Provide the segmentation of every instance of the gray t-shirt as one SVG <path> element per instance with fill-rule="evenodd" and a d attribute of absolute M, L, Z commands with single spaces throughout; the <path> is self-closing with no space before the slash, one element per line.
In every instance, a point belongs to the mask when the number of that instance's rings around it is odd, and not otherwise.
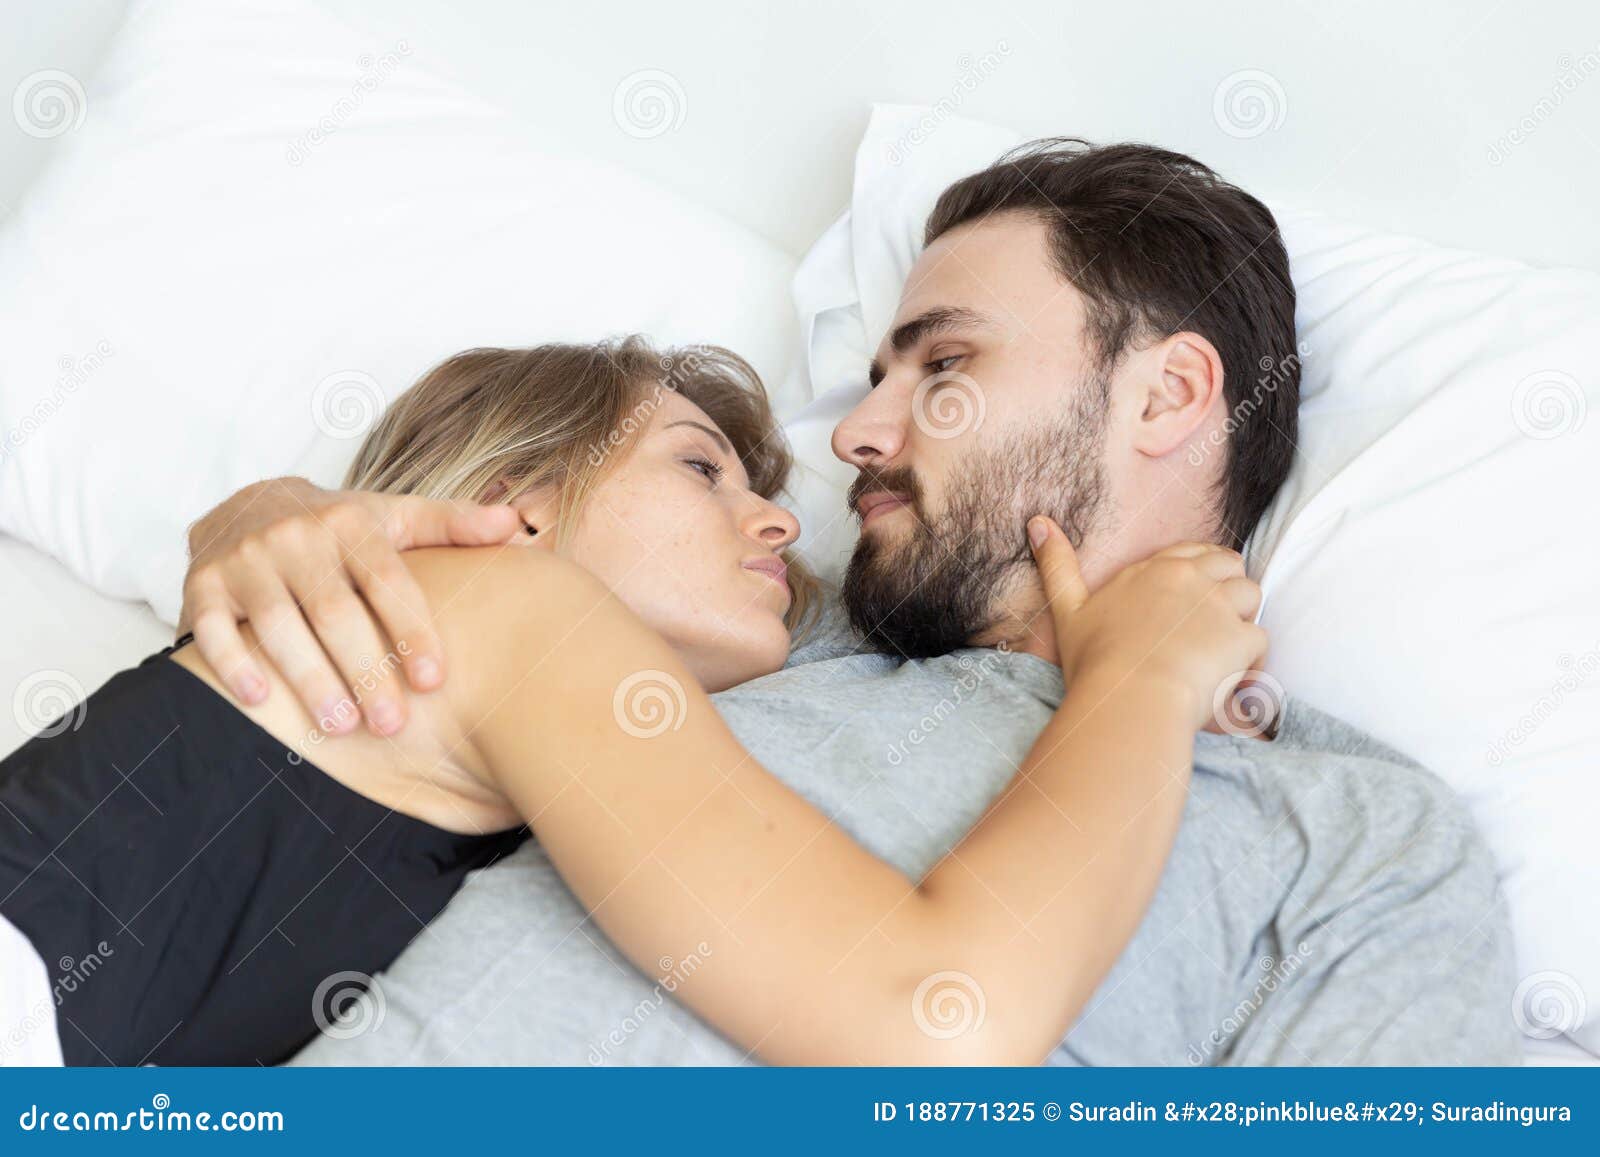
<path fill-rule="evenodd" d="M 1462 806 L 1440 780 L 1360 733 L 1290 697 L 1272 742 L 1200 733 L 1183 821 L 1154 900 L 1133 939 L 1052 1059 L 1062 1064 L 1517 1064 L 1521 1055 L 1509 1005 L 1515 984 L 1509 927 L 1491 856 Z M 587 915 L 533 841 L 508 860 L 475 875 L 348 1015 L 299 1054 L 294 1064 L 411 1065 L 468 1064 L 733 1064 L 752 1058 L 670 997 L 712 947 L 702 941 L 644 975 L 624 958 Z M 1061 669 L 1034 656 L 976 647 L 913 662 L 865 652 L 831 601 L 821 631 L 795 651 L 785 669 L 713 697 L 734 733 L 764 765 L 909 879 L 919 879 L 964 835 L 1008 782 L 1064 694 Z M 953 1031 L 981 997 L 956 975 L 938 980 L 919 1011 L 936 1031 Z"/>

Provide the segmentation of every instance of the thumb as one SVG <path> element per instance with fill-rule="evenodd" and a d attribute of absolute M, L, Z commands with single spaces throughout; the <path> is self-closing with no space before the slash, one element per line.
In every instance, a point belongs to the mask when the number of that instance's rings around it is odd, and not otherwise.
<path fill-rule="evenodd" d="M 1080 608 L 1090 596 L 1081 573 L 1076 552 L 1059 526 L 1047 516 L 1039 515 L 1028 520 L 1027 528 L 1029 541 L 1050 607 L 1057 618 Z"/>
<path fill-rule="evenodd" d="M 409 498 L 400 504 L 396 518 L 390 522 L 392 542 L 397 549 L 404 550 L 430 546 L 466 546 L 503 544 L 523 530 L 523 523 L 515 508 L 505 504 L 487 505 L 464 501 Z"/>

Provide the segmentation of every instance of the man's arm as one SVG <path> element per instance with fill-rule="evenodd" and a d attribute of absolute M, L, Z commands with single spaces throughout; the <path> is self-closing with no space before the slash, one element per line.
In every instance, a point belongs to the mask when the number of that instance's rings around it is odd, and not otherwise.
<path fill-rule="evenodd" d="M 331 731 L 348 731 L 362 715 L 376 734 L 392 734 L 404 726 L 408 714 L 399 669 L 413 690 L 430 691 L 444 682 L 444 654 L 425 598 L 398 553 L 418 547 L 491 545 L 508 541 L 522 526 L 513 508 L 358 491 L 326 491 L 301 478 L 278 478 L 246 486 L 193 524 L 189 533 L 190 561 L 178 631 L 193 631 L 197 648 L 240 701 L 251 705 L 265 698 L 267 685 L 255 654 L 245 645 L 237 624 L 250 621 L 265 653 L 316 719 L 332 721 Z M 381 640 L 394 639 L 394 656 Z"/>

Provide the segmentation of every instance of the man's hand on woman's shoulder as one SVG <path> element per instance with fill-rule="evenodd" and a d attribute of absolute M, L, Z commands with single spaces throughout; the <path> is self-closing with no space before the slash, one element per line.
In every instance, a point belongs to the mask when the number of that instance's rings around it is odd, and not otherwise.
<path fill-rule="evenodd" d="M 324 490 L 301 478 L 279 478 L 242 488 L 192 525 L 189 535 L 190 563 L 179 630 L 192 630 L 200 652 L 242 703 L 258 703 L 267 691 L 257 657 L 246 647 L 238 623 L 249 621 L 263 650 L 314 718 L 339 720 L 346 731 L 362 716 L 376 734 L 391 734 L 403 728 L 408 714 L 399 670 L 413 690 L 430 691 L 444 682 L 444 653 L 422 590 L 400 558 L 400 551 L 429 546 L 480 546 L 508 542 L 523 528 L 514 508 L 382 493 Z"/>

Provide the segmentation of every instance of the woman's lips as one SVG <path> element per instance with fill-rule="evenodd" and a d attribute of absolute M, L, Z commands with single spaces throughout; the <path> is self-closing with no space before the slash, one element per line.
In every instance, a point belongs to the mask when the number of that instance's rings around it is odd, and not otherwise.
<path fill-rule="evenodd" d="M 743 568 L 775 581 L 787 596 L 790 592 L 787 581 L 787 567 L 784 561 L 774 556 L 769 556 L 748 561 L 743 564 Z"/>

